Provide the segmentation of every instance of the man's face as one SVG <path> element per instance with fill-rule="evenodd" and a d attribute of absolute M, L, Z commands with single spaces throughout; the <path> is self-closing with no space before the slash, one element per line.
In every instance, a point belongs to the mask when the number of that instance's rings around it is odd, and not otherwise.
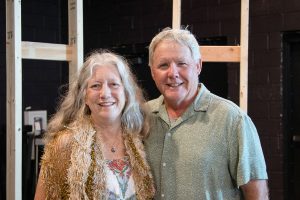
<path fill-rule="evenodd" d="M 151 67 L 151 73 L 156 85 L 159 90 L 163 95 L 167 104 L 180 105 L 188 104 L 193 100 L 197 93 L 198 83 L 198 76 L 201 71 L 201 65 L 200 61 L 195 61 L 192 57 L 191 52 L 189 48 L 174 41 L 161 41 L 157 46 L 154 52 L 153 57 L 153 63 Z"/>

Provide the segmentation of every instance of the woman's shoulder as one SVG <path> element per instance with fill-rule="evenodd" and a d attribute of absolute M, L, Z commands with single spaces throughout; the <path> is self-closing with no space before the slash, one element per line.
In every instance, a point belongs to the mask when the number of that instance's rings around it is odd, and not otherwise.
<path fill-rule="evenodd" d="M 70 165 L 70 160 L 71 150 L 70 146 L 72 142 L 72 132 L 66 129 L 58 131 L 54 137 L 46 144 L 42 158 L 41 163 L 41 177 L 44 181 L 45 187 L 46 192 L 49 199 L 62 199 L 62 196 L 68 194 L 68 186 L 66 186 L 67 180 L 67 171 Z"/>
<path fill-rule="evenodd" d="M 73 131 L 67 128 L 66 128 L 62 130 L 57 132 L 55 137 L 53 138 L 47 143 L 46 148 L 49 149 L 57 150 L 61 151 L 69 148 L 72 143 L 73 137 Z"/>

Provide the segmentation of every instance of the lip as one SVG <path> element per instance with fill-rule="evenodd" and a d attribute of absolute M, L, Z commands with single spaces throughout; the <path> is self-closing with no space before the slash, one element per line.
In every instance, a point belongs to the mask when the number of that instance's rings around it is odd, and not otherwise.
<path fill-rule="evenodd" d="M 166 85 L 169 87 L 174 88 L 181 86 L 183 83 L 167 83 Z"/>
<path fill-rule="evenodd" d="M 115 102 L 100 102 L 98 105 L 105 107 L 107 107 L 111 106 L 115 104 Z"/>

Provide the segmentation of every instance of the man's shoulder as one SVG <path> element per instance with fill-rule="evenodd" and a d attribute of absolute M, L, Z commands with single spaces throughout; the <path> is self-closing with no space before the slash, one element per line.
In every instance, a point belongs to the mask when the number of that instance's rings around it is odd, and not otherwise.
<path fill-rule="evenodd" d="M 229 115 L 233 117 L 237 117 L 237 116 L 241 117 L 246 115 L 246 114 L 237 104 L 230 100 L 216 95 L 212 93 L 210 93 L 211 99 L 208 109 L 208 111 L 212 111 L 216 112 L 221 113 L 224 115 Z"/>
<path fill-rule="evenodd" d="M 153 112 L 158 111 L 160 106 L 162 102 L 162 98 L 163 98 L 161 95 L 160 97 L 150 100 L 146 103 L 146 104 L 152 113 Z"/>

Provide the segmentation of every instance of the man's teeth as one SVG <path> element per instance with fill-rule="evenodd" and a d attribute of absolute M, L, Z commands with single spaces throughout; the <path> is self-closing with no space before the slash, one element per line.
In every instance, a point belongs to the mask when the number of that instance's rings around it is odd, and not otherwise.
<path fill-rule="evenodd" d="M 179 83 L 175 83 L 173 84 L 169 84 L 170 87 L 176 87 L 180 85 Z"/>

